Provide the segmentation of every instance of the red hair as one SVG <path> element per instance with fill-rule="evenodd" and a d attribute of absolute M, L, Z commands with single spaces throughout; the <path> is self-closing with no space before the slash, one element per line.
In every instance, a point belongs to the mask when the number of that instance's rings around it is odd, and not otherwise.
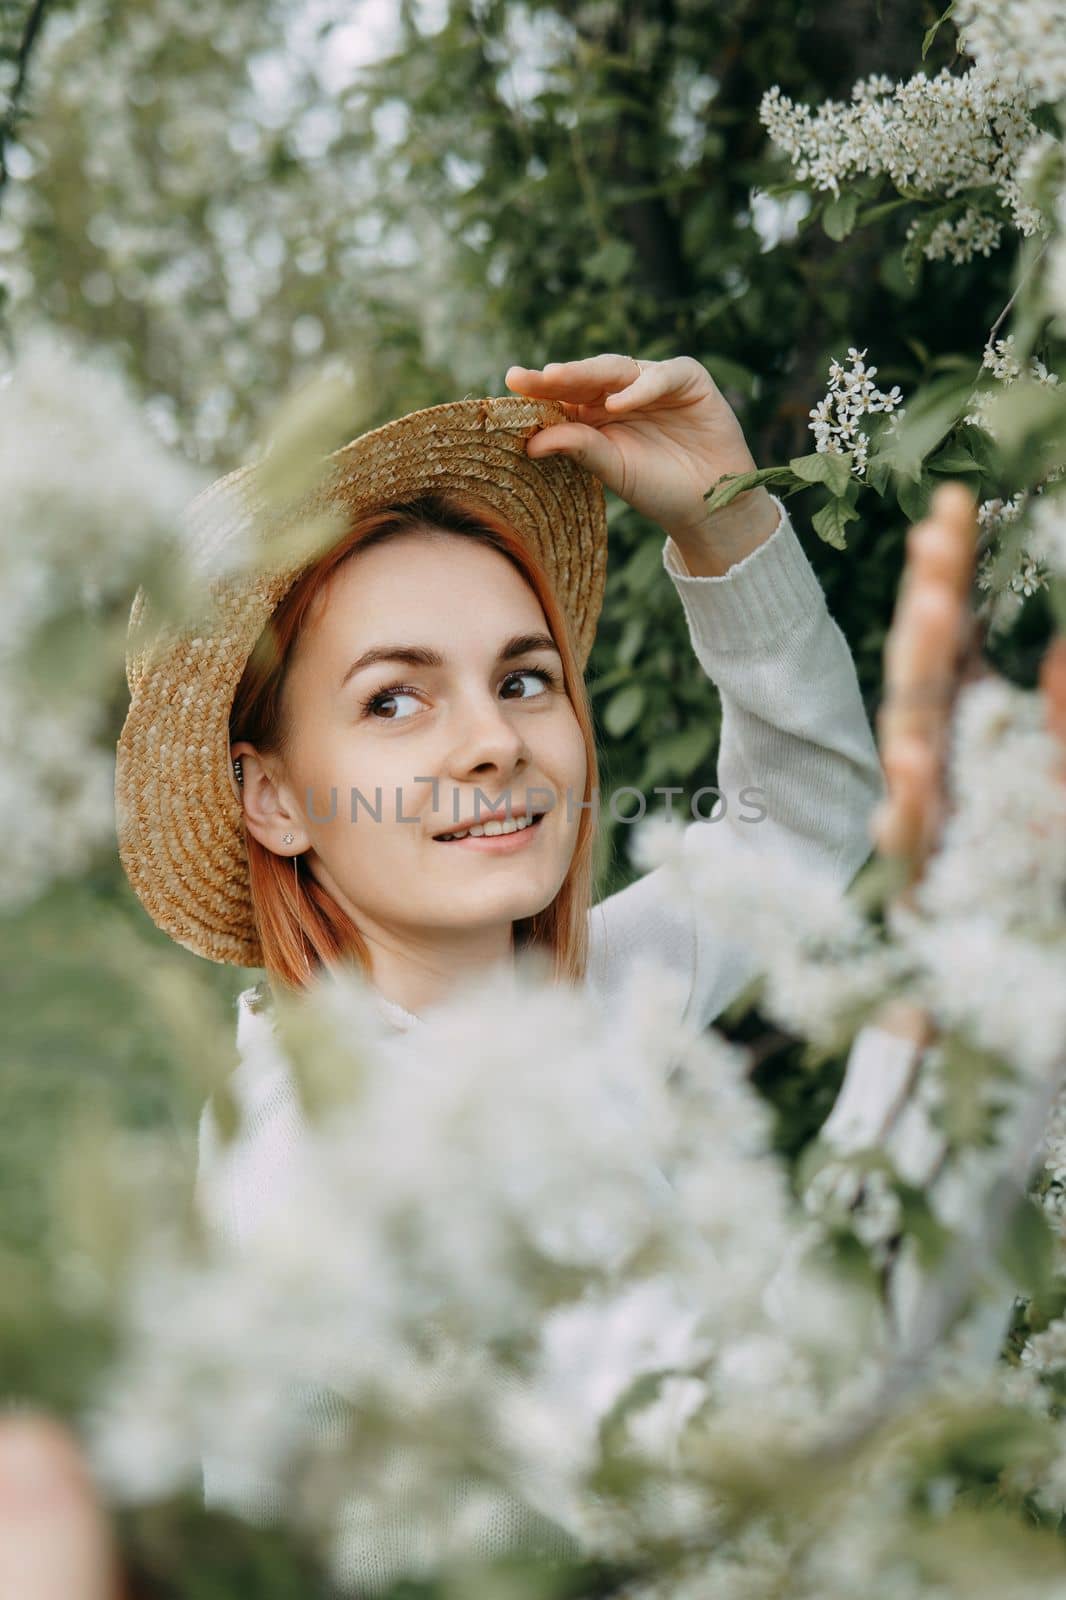
<path fill-rule="evenodd" d="M 599 766 L 591 708 L 567 619 L 545 569 L 509 522 L 484 501 L 457 491 L 435 491 L 358 516 L 339 541 L 301 573 L 276 608 L 250 656 L 232 704 L 229 741 L 248 740 L 263 754 L 284 754 L 287 736 L 282 709 L 282 691 L 294 648 L 314 604 L 342 563 L 361 551 L 404 532 L 443 533 L 472 538 L 500 552 L 516 568 L 538 600 L 562 660 L 564 684 L 580 728 L 586 752 L 586 778 L 575 849 L 565 878 L 553 901 L 541 911 L 514 923 L 515 949 L 538 948 L 546 955 L 554 981 L 578 983 L 585 977 L 588 952 L 587 916 L 591 901 L 595 820 L 589 801 Z M 292 991 L 305 989 L 310 971 L 357 963 L 369 981 L 371 973 L 368 946 L 352 920 L 296 858 L 281 857 L 245 831 L 252 903 L 267 973 Z"/>

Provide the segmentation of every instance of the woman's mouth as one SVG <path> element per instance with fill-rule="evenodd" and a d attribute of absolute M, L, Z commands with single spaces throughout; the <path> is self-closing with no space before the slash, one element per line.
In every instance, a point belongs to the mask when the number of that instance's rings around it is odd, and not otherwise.
<path fill-rule="evenodd" d="M 447 835 L 437 835 L 435 842 L 449 843 L 455 848 L 461 847 L 477 851 L 492 853 L 512 853 L 525 847 L 538 832 L 544 813 L 540 813 L 531 821 L 516 817 L 511 824 L 498 825 L 507 831 L 480 833 L 466 833 L 458 837 Z M 491 823 L 483 826 L 494 829 L 497 825 Z"/>

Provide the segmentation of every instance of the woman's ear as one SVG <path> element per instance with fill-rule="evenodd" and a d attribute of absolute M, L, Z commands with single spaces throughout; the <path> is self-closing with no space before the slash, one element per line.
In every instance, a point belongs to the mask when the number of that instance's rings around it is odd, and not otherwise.
<path fill-rule="evenodd" d="M 230 751 L 231 761 L 239 760 L 242 780 L 239 785 L 246 831 L 266 848 L 279 855 L 288 856 L 296 854 L 306 848 L 309 843 L 299 818 L 289 803 L 281 775 L 273 770 L 274 764 L 258 752 L 250 742 L 243 740 L 232 743 Z"/>

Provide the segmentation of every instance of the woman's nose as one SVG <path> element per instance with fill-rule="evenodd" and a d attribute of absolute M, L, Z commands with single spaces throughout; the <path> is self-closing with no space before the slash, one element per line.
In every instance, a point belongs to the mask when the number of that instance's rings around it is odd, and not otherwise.
<path fill-rule="evenodd" d="M 509 715 L 506 706 L 493 696 L 478 695 L 461 706 L 456 713 L 456 733 L 451 752 L 451 762 L 457 772 L 470 771 L 492 765 L 503 771 L 512 769 L 523 757 L 528 757 L 528 748 L 522 733 Z"/>

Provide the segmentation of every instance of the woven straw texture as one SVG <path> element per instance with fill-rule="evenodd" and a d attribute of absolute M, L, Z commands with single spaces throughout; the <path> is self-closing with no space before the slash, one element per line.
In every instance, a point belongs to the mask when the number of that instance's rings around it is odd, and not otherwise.
<path fill-rule="evenodd" d="M 139 589 L 131 608 L 125 668 L 132 701 L 116 748 L 116 821 L 120 860 L 134 890 L 152 919 L 179 944 L 212 961 L 259 968 L 264 960 L 253 917 L 240 795 L 229 755 L 231 705 L 250 653 L 273 612 L 308 561 L 274 563 L 265 555 L 247 572 L 233 570 L 232 550 L 246 547 L 252 528 L 257 550 L 268 552 L 271 537 L 337 507 L 353 515 L 435 489 L 458 489 L 483 499 L 507 518 L 551 576 L 582 668 L 586 666 L 602 604 L 606 573 L 607 533 L 603 483 L 591 472 L 561 453 L 534 462 L 525 454 L 525 440 L 541 428 L 568 418 L 555 402 L 505 396 L 447 403 L 410 414 L 362 435 L 327 458 L 316 486 L 283 512 L 265 506 L 256 466 L 244 467 L 212 483 L 189 507 L 183 533 L 208 573 L 210 600 L 194 635 L 154 624 L 150 599 Z"/>

